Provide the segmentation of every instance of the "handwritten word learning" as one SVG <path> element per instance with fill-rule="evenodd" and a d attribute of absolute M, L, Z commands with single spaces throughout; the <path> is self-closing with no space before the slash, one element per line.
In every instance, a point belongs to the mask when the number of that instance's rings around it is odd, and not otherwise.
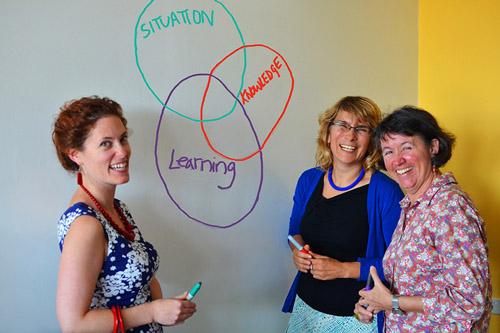
<path fill-rule="evenodd" d="M 232 161 L 227 164 L 223 160 L 218 161 L 196 157 L 192 157 L 182 156 L 178 158 L 175 158 L 175 149 L 172 149 L 169 167 L 170 170 L 179 169 L 183 169 L 201 172 L 217 173 L 222 172 L 224 175 L 228 173 L 232 174 L 230 183 L 226 186 L 222 186 L 218 185 L 217 187 L 222 190 L 231 188 L 234 182 L 236 175 L 236 167 L 235 162 Z"/>

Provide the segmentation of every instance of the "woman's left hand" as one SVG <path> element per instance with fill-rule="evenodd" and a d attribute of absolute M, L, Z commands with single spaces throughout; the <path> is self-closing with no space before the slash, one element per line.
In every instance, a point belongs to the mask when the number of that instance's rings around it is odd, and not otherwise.
<path fill-rule="evenodd" d="M 376 315 L 374 312 L 370 311 L 366 308 L 360 304 L 360 303 L 362 299 L 355 304 L 354 314 L 355 318 L 363 323 L 367 324 L 372 322 Z"/>
<path fill-rule="evenodd" d="M 358 292 L 361 297 L 358 303 L 366 309 L 366 310 L 375 314 L 381 311 L 392 310 L 392 295 L 388 288 L 383 284 L 378 275 L 375 267 L 371 265 L 370 269 L 370 273 L 372 277 L 374 282 L 374 286 L 371 290 L 367 290 L 363 289 Z"/>
<path fill-rule="evenodd" d="M 322 280 L 331 280 L 339 278 L 343 278 L 347 277 L 344 263 L 332 258 L 314 253 L 311 250 L 310 252 L 313 258 L 311 261 L 311 267 L 310 272 L 315 279 Z"/>

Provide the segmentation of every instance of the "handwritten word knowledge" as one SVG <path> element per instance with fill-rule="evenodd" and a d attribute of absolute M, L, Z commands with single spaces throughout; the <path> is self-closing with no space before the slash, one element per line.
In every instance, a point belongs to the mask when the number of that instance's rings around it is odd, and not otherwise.
<path fill-rule="evenodd" d="M 214 26 L 214 10 L 210 10 L 210 14 L 203 10 L 197 10 L 186 9 L 182 10 L 173 11 L 167 15 L 160 15 L 154 18 L 150 19 L 147 23 L 143 23 L 140 25 L 140 29 L 143 34 L 143 39 L 147 39 L 153 34 L 164 29 L 173 28 L 182 25 L 196 25 L 207 24 L 210 26 Z"/>
<path fill-rule="evenodd" d="M 258 92 L 263 90 L 266 85 L 272 81 L 274 77 L 273 73 L 275 73 L 278 78 L 282 77 L 281 76 L 278 69 L 281 69 L 282 65 L 279 61 L 278 55 L 273 60 L 272 64 L 259 76 L 255 85 L 250 85 L 240 93 L 241 100 L 243 105 L 250 101 Z"/>

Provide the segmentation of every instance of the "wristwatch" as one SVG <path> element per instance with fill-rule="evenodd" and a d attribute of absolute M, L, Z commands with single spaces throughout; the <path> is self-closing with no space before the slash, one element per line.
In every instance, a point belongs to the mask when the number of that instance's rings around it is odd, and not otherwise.
<path fill-rule="evenodd" d="M 400 309 L 399 303 L 399 299 L 400 295 L 392 295 L 392 313 L 394 314 L 401 315 L 405 313 Z"/>

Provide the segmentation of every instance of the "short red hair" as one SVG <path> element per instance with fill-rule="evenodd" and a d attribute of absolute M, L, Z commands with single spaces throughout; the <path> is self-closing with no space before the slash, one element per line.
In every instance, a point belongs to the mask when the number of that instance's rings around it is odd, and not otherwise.
<path fill-rule="evenodd" d="M 85 141 L 89 133 L 99 119 L 108 116 L 117 116 L 126 128 L 127 121 L 124 117 L 120 104 L 106 97 L 101 98 L 97 96 L 90 96 L 67 102 L 60 108 L 60 112 L 55 120 L 52 135 L 52 139 L 55 146 L 58 158 L 63 168 L 74 173 L 79 170 L 79 166 L 69 158 L 68 153 L 70 149 L 82 150 Z"/>

